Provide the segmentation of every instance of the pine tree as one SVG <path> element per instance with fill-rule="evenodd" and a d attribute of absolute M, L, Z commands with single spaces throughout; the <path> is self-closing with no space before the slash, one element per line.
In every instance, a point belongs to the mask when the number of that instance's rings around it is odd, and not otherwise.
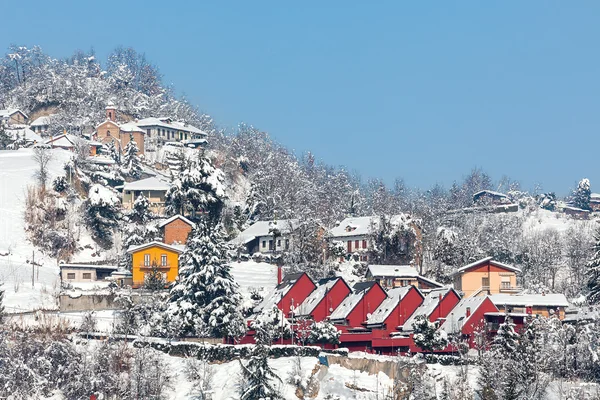
<path fill-rule="evenodd" d="M 416 345 L 427 352 L 431 352 L 435 350 L 439 350 L 444 348 L 448 345 L 448 341 L 445 336 L 438 329 L 435 323 L 430 322 L 426 316 L 421 315 L 416 317 L 413 326 L 413 339 Z"/>
<path fill-rule="evenodd" d="M 578 187 L 573 191 L 572 196 L 572 204 L 576 207 L 586 210 L 590 209 L 589 202 L 590 204 L 591 194 L 590 183 L 589 179 L 585 178 L 578 183 Z"/>
<path fill-rule="evenodd" d="M 242 336 L 245 331 L 245 323 L 240 310 L 242 300 L 238 286 L 231 275 L 229 266 L 223 263 L 226 247 L 224 242 L 216 228 L 201 220 L 188 238 L 187 248 L 180 257 L 180 272 L 177 282 L 171 290 L 169 312 L 172 317 L 179 320 L 183 334 L 192 334 L 200 327 L 206 327 L 208 334 L 218 337 L 225 336 L 237 338 Z"/>
<path fill-rule="evenodd" d="M 312 325 L 308 339 L 308 343 L 318 343 L 320 344 L 325 343 L 338 344 L 341 333 L 334 325 L 327 321 L 320 321 L 322 322 L 317 322 Z"/>
<path fill-rule="evenodd" d="M 114 141 L 112 139 L 110 142 L 104 145 L 106 154 L 107 154 L 114 160 L 117 165 L 121 165 L 121 156 L 119 151 L 116 146 Z"/>
<path fill-rule="evenodd" d="M 596 304 L 600 303 L 600 229 L 599 227 L 595 235 L 594 254 L 591 260 L 586 265 L 587 288 L 589 292 L 587 296 L 587 300 L 592 304 Z"/>
<path fill-rule="evenodd" d="M 148 199 L 141 192 L 134 202 L 133 207 L 132 219 L 136 222 L 141 223 L 145 223 L 151 219 L 152 215 L 149 209 L 150 203 Z"/>
<path fill-rule="evenodd" d="M 240 388 L 241 400 L 274 400 L 283 399 L 283 398 L 271 381 L 282 383 L 281 379 L 278 377 L 268 364 L 268 347 L 259 344 L 255 348 L 252 356 L 248 363 L 245 365 L 240 361 L 242 372 L 242 383 Z"/>
<path fill-rule="evenodd" d="M 505 322 L 500 325 L 492 344 L 492 349 L 498 353 L 506 356 L 511 357 L 516 354 L 518 348 L 519 342 L 519 334 L 514 331 L 515 325 L 510 318 L 511 317 L 505 316 Z"/>
<path fill-rule="evenodd" d="M 112 243 L 112 229 L 117 226 L 117 222 L 120 217 L 119 204 L 119 200 L 115 194 L 109 189 L 99 184 L 94 184 L 89 191 L 88 198 L 84 204 L 86 209 L 85 220 L 92 231 L 92 237 L 107 249 Z"/>
<path fill-rule="evenodd" d="M 275 305 L 270 309 L 265 309 L 258 315 L 252 323 L 251 328 L 256 331 L 254 338 L 256 343 L 264 345 L 271 345 L 275 341 L 281 338 L 290 338 L 292 334 L 291 326 L 281 310 Z"/>
<path fill-rule="evenodd" d="M 0 149 L 6 149 L 8 145 L 10 145 L 13 141 L 11 137 L 7 134 L 5 129 L 3 123 L 0 122 Z"/>
<path fill-rule="evenodd" d="M 124 150 L 123 159 L 123 166 L 124 172 L 133 178 L 139 179 L 143 171 L 143 167 L 139 155 L 139 149 L 133 137 L 133 134 L 130 134 L 129 141 L 126 146 Z"/>

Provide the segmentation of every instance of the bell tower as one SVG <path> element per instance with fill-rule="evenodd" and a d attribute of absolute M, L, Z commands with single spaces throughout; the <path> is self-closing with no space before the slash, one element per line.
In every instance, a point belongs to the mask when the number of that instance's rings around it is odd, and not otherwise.
<path fill-rule="evenodd" d="M 106 108 L 106 116 L 107 120 L 114 121 L 112 122 L 116 121 L 116 108 L 113 104 L 109 104 Z"/>

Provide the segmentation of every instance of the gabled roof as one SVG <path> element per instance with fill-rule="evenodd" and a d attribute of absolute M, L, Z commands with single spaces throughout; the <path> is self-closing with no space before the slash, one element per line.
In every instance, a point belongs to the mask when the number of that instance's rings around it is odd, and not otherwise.
<path fill-rule="evenodd" d="M 128 132 L 132 133 L 135 132 L 139 132 L 144 134 L 147 132 L 135 124 L 131 122 L 127 123 L 119 124 L 119 129 L 124 132 Z"/>
<path fill-rule="evenodd" d="M 423 296 L 417 288 L 409 285 L 409 286 L 394 288 L 387 291 L 387 297 L 371 315 L 367 320 L 367 326 L 374 325 L 379 325 L 383 324 L 393 311 L 399 304 L 404 297 L 412 290 L 416 290 L 423 298 Z"/>
<path fill-rule="evenodd" d="M 416 309 L 414 313 L 406 320 L 402 328 L 403 331 L 412 331 L 413 329 L 412 325 L 417 317 L 423 315 L 429 318 L 433 311 L 437 308 L 441 300 L 454 289 L 446 287 L 446 288 L 435 289 L 426 294 L 424 299 L 420 306 Z"/>
<path fill-rule="evenodd" d="M 73 264 L 60 264 L 59 266 L 62 271 L 63 268 L 76 269 L 85 269 L 106 270 L 111 270 L 115 271 L 118 270 L 118 266 L 106 265 L 85 264 L 81 263 L 75 263 Z"/>
<path fill-rule="evenodd" d="M 127 249 L 127 253 L 130 254 L 149 248 L 154 247 L 158 247 L 173 251 L 179 254 L 183 253 L 185 246 L 183 245 L 169 245 L 162 242 L 152 241 L 153 242 L 146 243 L 141 245 L 131 246 Z"/>
<path fill-rule="evenodd" d="M 367 273 L 374 277 L 416 277 L 419 275 L 416 269 L 409 265 L 368 265 Z"/>
<path fill-rule="evenodd" d="M 243 231 L 235 238 L 229 241 L 230 244 L 239 245 L 245 244 L 253 240 L 258 237 L 265 236 L 272 236 L 272 229 L 277 229 L 284 235 L 291 233 L 299 224 L 299 219 L 282 219 L 284 220 L 266 221 L 258 221 Z"/>
<path fill-rule="evenodd" d="M 509 198 L 506 194 L 490 190 L 482 190 L 473 194 L 473 197 L 474 199 L 481 196 L 486 194 L 495 197 L 505 198 L 507 199 Z"/>
<path fill-rule="evenodd" d="M 364 236 L 369 235 L 379 226 L 380 216 L 365 216 L 363 217 L 350 217 L 343 220 L 335 227 L 328 231 L 328 236 L 333 238 L 355 236 Z M 414 221 L 408 214 L 398 214 L 390 216 L 390 223 L 397 226 L 404 225 L 414 222 Z"/>
<path fill-rule="evenodd" d="M 341 320 L 346 319 L 349 315 L 363 298 L 364 296 L 373 286 L 378 285 L 375 281 L 371 281 L 369 282 L 360 282 L 355 284 L 353 288 L 352 287 L 353 292 L 348 295 L 342 302 L 333 312 L 330 316 L 330 320 Z"/>
<path fill-rule="evenodd" d="M 151 117 L 147 118 L 144 118 L 137 121 L 135 125 L 142 127 L 149 127 L 154 126 L 166 128 L 175 130 L 180 131 L 192 133 L 196 135 L 203 136 L 208 136 L 208 134 L 200 129 L 191 125 L 181 122 L 176 121 L 172 121 L 168 118 L 160 118 Z"/>
<path fill-rule="evenodd" d="M 39 117 L 29 124 L 29 125 L 33 127 L 36 126 L 46 126 L 51 124 L 52 119 L 53 115 L 48 115 L 50 116 L 43 116 Z"/>
<path fill-rule="evenodd" d="M 4 109 L 0 110 L 0 118 L 7 118 L 16 113 L 19 112 L 25 116 L 25 118 L 28 118 L 27 114 L 26 114 L 22 111 L 19 109 L 10 108 L 8 109 Z"/>
<path fill-rule="evenodd" d="M 148 178 L 132 182 L 128 182 L 123 185 L 123 190 L 135 191 L 142 190 L 166 191 L 170 188 L 170 184 L 167 183 L 155 177 Z"/>
<path fill-rule="evenodd" d="M 19 128 L 13 129 L 9 127 L 9 128 L 4 131 L 13 139 L 16 139 L 17 135 L 21 138 L 25 137 L 25 141 L 29 142 L 33 142 L 42 143 L 44 139 L 29 128 Z"/>
<path fill-rule="evenodd" d="M 473 296 L 475 297 L 464 298 L 457 304 L 447 316 L 445 322 L 441 325 L 441 329 L 448 333 L 460 333 L 467 323 L 473 314 L 483 303 L 488 297 L 486 296 Z M 470 316 L 467 317 L 467 309 L 470 309 Z"/>
<path fill-rule="evenodd" d="M 76 139 L 77 138 L 69 134 L 61 134 L 63 135 L 56 136 L 47 140 L 46 143 L 47 144 L 58 147 L 74 147 Z"/>
<path fill-rule="evenodd" d="M 334 277 L 333 278 L 325 279 L 319 281 L 317 287 L 304 301 L 300 306 L 297 315 L 300 316 L 307 316 L 311 314 L 317 306 L 325 297 L 328 292 L 340 281 L 346 284 L 342 277 Z"/>
<path fill-rule="evenodd" d="M 279 303 L 291 289 L 295 284 L 305 273 L 296 273 L 292 274 L 289 274 L 284 277 L 281 283 L 268 294 L 259 305 L 256 306 L 253 311 L 256 313 L 259 313 L 263 310 L 279 304 Z M 289 310 L 285 310 L 286 315 Z"/>
<path fill-rule="evenodd" d="M 512 266 L 495 261 L 491 257 L 487 257 L 462 267 L 458 269 L 455 273 L 460 273 L 477 266 L 485 264 L 489 262 L 492 265 L 501 268 L 506 269 L 510 271 L 520 273 L 521 271 L 520 269 Z"/>
<path fill-rule="evenodd" d="M 495 294 L 489 296 L 493 303 L 497 306 L 519 306 L 523 307 L 532 306 L 569 307 L 569 302 L 564 294 L 527 294 L 517 295 Z"/>
<path fill-rule="evenodd" d="M 189 225 L 193 228 L 197 225 L 196 224 L 188 219 L 181 215 L 177 214 L 162 222 L 158 225 L 159 229 L 178 219 L 182 220 L 184 222 Z"/>

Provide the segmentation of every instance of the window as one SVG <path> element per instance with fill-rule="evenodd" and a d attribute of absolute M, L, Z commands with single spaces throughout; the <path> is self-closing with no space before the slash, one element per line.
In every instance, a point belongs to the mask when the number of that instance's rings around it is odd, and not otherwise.
<path fill-rule="evenodd" d="M 482 277 L 482 286 L 485 287 L 489 287 L 489 277 Z"/>
<path fill-rule="evenodd" d="M 109 137 L 110 135 L 110 131 L 108 130 L 106 134 L 106 137 Z"/>
<path fill-rule="evenodd" d="M 367 240 L 362 240 L 362 248 L 365 249 L 367 248 Z"/>
<path fill-rule="evenodd" d="M 264 239 L 262 242 L 262 248 L 266 248 L 266 242 Z"/>
<path fill-rule="evenodd" d="M 269 250 L 273 250 L 273 240 L 269 240 Z"/>
<path fill-rule="evenodd" d="M 353 241 L 349 240 L 347 242 L 347 252 L 350 253 L 352 252 L 352 242 Z"/>
<path fill-rule="evenodd" d="M 67 273 L 67 279 L 72 280 L 70 279 L 75 279 L 75 273 Z"/>
<path fill-rule="evenodd" d="M 161 265 L 163 266 L 167 266 L 167 256 L 166 254 L 162 254 L 161 257 Z"/>
<path fill-rule="evenodd" d="M 92 279 L 91 277 L 91 273 L 83 273 L 83 274 L 82 278 L 85 279 Z"/>
<path fill-rule="evenodd" d="M 147 133 L 146 131 L 148 137 L 151 137 L 151 129 L 147 129 Z"/>
<path fill-rule="evenodd" d="M 289 250 L 289 239 L 285 239 L 285 250 Z"/>
<path fill-rule="evenodd" d="M 359 245 L 359 240 L 355 240 L 354 246 L 355 244 L 355 249 L 359 249 L 360 248 Z"/>
<path fill-rule="evenodd" d="M 281 245 L 281 241 L 279 238 L 277 241 L 277 247 L 279 247 L 280 249 Z"/>
<path fill-rule="evenodd" d="M 150 266 L 150 254 L 144 254 L 144 266 Z"/>
<path fill-rule="evenodd" d="M 508 276 L 502 276 L 501 279 L 501 289 L 509 289 L 511 288 L 510 277 Z"/>

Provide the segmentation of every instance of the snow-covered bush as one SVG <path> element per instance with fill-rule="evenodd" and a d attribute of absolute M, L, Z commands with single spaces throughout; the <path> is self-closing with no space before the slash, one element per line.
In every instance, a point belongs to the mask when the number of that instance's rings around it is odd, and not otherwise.
<path fill-rule="evenodd" d="M 337 329 L 334 325 L 329 322 L 325 321 L 320 321 L 313 324 L 310 329 L 310 333 L 308 337 L 308 343 L 319 344 L 336 344 L 340 343 L 339 339 L 341 335 L 341 331 Z"/>
<path fill-rule="evenodd" d="M 413 323 L 413 339 L 416 345 L 427 352 L 431 352 L 435 350 L 440 350 L 446 347 L 448 344 L 447 336 L 444 331 L 438 329 L 438 325 L 429 321 L 427 317 L 423 315 L 418 315 Z"/>

